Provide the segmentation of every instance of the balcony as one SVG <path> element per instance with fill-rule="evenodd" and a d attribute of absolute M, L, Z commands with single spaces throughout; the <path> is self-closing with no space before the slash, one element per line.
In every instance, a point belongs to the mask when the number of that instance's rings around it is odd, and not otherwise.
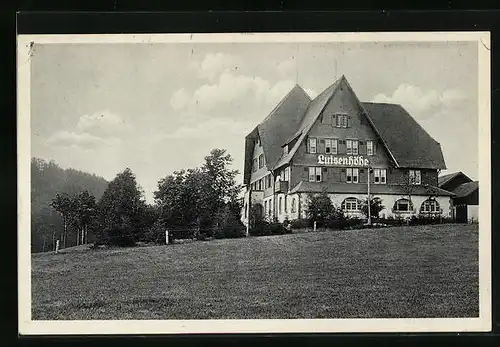
<path fill-rule="evenodd" d="M 288 191 L 288 181 L 279 181 L 275 182 L 275 187 L 274 192 L 277 193 L 287 193 Z"/>

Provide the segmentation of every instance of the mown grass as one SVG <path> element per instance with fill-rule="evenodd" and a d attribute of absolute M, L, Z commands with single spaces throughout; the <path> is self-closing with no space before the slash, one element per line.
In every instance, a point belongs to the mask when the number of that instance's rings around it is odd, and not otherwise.
<path fill-rule="evenodd" d="M 450 225 L 403 227 L 295 234 L 290 235 L 219 240 L 174 245 L 45 254 L 33 254 L 32 259 L 32 316 L 36 320 L 69 319 L 228 319 L 307 318 L 378 318 L 477 317 L 479 312 L 478 301 L 478 225 Z"/>

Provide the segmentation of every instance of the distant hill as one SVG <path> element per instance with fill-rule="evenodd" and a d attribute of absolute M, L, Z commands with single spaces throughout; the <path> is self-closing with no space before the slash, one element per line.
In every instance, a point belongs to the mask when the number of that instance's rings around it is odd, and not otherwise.
<path fill-rule="evenodd" d="M 31 216 L 32 252 L 46 251 L 54 248 L 53 239 L 55 233 L 61 231 L 61 217 L 50 207 L 50 203 L 57 193 L 61 193 L 76 194 L 84 190 L 86 190 L 95 197 L 97 202 L 100 199 L 108 185 L 108 181 L 97 175 L 73 169 L 63 169 L 53 161 L 48 162 L 42 159 L 36 158 L 32 158 L 31 163 Z"/>

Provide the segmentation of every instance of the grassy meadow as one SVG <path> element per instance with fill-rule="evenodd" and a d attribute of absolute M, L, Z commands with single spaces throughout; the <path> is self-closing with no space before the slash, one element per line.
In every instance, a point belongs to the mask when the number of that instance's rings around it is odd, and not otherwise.
<path fill-rule="evenodd" d="M 257 319 L 318 318 L 412 318 L 435 317 L 477 317 L 479 313 L 478 292 L 478 225 L 447 224 L 443 225 L 403 227 L 291 234 L 279 236 L 253 237 L 156 246 L 91 250 L 84 246 L 64 250 L 59 253 L 38 253 L 32 255 L 32 318 L 36 320 L 129 319 Z"/>

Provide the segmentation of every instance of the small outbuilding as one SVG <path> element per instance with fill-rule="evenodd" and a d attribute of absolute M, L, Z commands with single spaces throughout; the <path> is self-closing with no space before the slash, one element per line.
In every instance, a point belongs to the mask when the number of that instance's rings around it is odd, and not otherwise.
<path fill-rule="evenodd" d="M 438 177 L 438 182 L 439 188 L 452 192 L 455 194 L 452 200 L 452 213 L 457 222 L 464 223 L 474 223 L 479 221 L 479 186 L 478 181 L 474 181 L 462 172 L 456 172 L 454 173 L 445 175 Z"/>

